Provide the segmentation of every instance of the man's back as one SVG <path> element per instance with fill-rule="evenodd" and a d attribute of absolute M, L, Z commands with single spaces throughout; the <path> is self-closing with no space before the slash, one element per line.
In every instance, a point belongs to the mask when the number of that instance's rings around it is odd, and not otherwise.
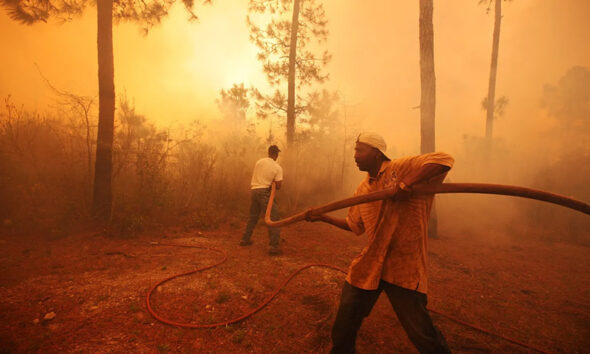
<path fill-rule="evenodd" d="M 251 183 L 251 189 L 255 189 L 268 188 L 273 181 L 282 181 L 283 177 L 283 173 L 282 168 L 275 160 L 269 157 L 264 158 L 260 159 L 256 162 L 252 176 Z"/>

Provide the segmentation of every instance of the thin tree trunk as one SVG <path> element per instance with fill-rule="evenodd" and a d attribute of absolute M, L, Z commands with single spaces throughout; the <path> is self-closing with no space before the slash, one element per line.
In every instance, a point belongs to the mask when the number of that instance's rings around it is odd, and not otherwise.
<path fill-rule="evenodd" d="M 486 141 L 491 142 L 493 131 L 493 124 L 495 104 L 495 91 L 497 71 L 499 44 L 501 21 L 501 6 L 502 0 L 495 0 L 495 19 L 493 35 L 493 41 L 490 72 L 488 92 L 487 105 L 486 128 Z"/>
<path fill-rule="evenodd" d="M 288 77 L 288 96 L 287 119 L 287 146 L 291 147 L 294 139 L 295 125 L 295 92 L 296 70 L 297 37 L 298 35 L 300 4 L 300 0 L 294 0 L 294 4 L 293 11 L 291 29 Z"/>
<path fill-rule="evenodd" d="M 88 209 L 88 201 L 93 192 L 92 191 L 92 157 L 93 152 L 92 150 L 91 127 L 89 115 L 90 104 L 84 112 L 86 133 L 87 162 L 86 191 L 85 204 Z"/>
<path fill-rule="evenodd" d="M 102 222 L 108 221 L 111 215 L 112 199 L 112 153 L 114 129 L 114 119 L 115 101 L 112 23 L 113 0 L 97 0 L 97 40 L 98 62 L 99 102 L 99 112 L 97 146 L 96 150 L 95 173 L 93 193 L 93 215 Z"/>
<path fill-rule="evenodd" d="M 433 0 L 420 0 L 419 38 L 420 42 L 420 67 L 421 89 L 421 101 L 420 106 L 421 120 L 421 153 L 433 152 L 435 148 L 435 80 L 434 55 L 433 11 Z"/>
<path fill-rule="evenodd" d="M 419 4 L 420 8 L 419 29 L 420 53 L 421 104 L 420 102 L 421 124 L 421 154 L 435 151 L 435 115 L 436 93 L 436 85 L 434 61 L 434 41 L 433 18 L 433 0 L 420 0 Z M 436 238 L 438 234 L 438 224 L 435 206 L 433 202 L 430 219 L 429 218 L 428 235 L 432 238 Z"/>

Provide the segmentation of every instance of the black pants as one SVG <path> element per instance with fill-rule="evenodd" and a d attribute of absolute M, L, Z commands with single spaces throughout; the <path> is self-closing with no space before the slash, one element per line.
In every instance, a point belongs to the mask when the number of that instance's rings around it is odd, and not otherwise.
<path fill-rule="evenodd" d="M 368 316 L 382 291 L 385 291 L 393 308 L 397 315 L 399 320 L 408 336 L 420 353 L 451 353 L 443 336 L 433 324 L 426 307 L 427 299 L 425 294 L 381 281 L 378 290 L 366 290 L 354 287 L 346 281 L 343 286 L 340 304 L 332 332 L 332 338 L 333 344 L 332 353 L 354 353 L 357 333 L 364 318 Z"/>

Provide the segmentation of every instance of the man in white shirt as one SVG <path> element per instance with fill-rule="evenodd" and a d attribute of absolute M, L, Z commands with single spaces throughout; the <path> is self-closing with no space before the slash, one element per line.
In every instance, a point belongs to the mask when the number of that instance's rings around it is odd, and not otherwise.
<path fill-rule="evenodd" d="M 276 161 L 281 150 L 275 145 L 271 145 L 268 149 L 268 157 L 260 159 L 256 162 L 251 181 L 251 202 L 248 223 L 239 246 L 248 246 L 252 244 L 251 237 L 253 230 L 257 223 L 261 212 L 266 210 L 270 195 L 271 184 L 276 181 L 276 189 L 279 190 L 282 184 L 283 174 L 282 168 Z M 275 228 L 269 227 L 270 247 L 269 254 L 274 255 L 279 255 L 282 253 L 279 247 L 280 233 L 279 228 Z M 271 209 L 271 220 L 275 221 L 280 219 L 277 208 L 276 200 Z"/>

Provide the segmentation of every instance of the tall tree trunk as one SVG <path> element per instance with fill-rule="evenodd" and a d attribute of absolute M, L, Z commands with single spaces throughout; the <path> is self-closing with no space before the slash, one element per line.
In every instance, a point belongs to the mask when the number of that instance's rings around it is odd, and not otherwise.
<path fill-rule="evenodd" d="M 497 70 L 499 46 L 499 42 L 501 22 L 501 6 L 502 0 L 495 0 L 495 19 L 493 35 L 493 41 L 490 72 L 488 92 L 487 105 L 486 128 L 486 140 L 490 143 L 492 138 L 493 130 L 493 124 L 495 104 L 495 91 Z"/>
<path fill-rule="evenodd" d="M 112 199 L 112 153 L 114 129 L 114 119 L 115 101 L 112 23 L 113 0 L 97 0 L 97 40 L 98 62 L 99 104 L 98 134 L 97 141 L 93 198 L 93 215 L 102 222 L 108 221 L 111 215 Z"/>
<path fill-rule="evenodd" d="M 422 154 L 435 151 L 435 115 L 436 93 L 436 85 L 434 61 L 434 41 L 433 18 L 433 0 L 420 0 L 419 4 L 420 8 L 419 23 L 420 61 L 421 97 L 420 109 L 421 151 Z M 435 206 L 433 203 L 429 221 L 428 232 L 429 237 L 436 238 L 438 233 L 438 224 Z"/>
<path fill-rule="evenodd" d="M 420 63 L 421 97 L 420 109 L 421 117 L 421 153 L 433 152 L 435 148 L 435 79 L 434 56 L 433 10 L 433 0 L 420 0 L 419 38 L 420 42 Z"/>
<path fill-rule="evenodd" d="M 294 0 L 294 4 L 293 11 L 291 29 L 288 77 L 288 96 L 287 119 L 287 146 L 291 148 L 294 138 L 296 116 L 295 115 L 295 92 L 296 70 L 297 37 L 298 35 L 300 4 L 300 0 Z"/>

